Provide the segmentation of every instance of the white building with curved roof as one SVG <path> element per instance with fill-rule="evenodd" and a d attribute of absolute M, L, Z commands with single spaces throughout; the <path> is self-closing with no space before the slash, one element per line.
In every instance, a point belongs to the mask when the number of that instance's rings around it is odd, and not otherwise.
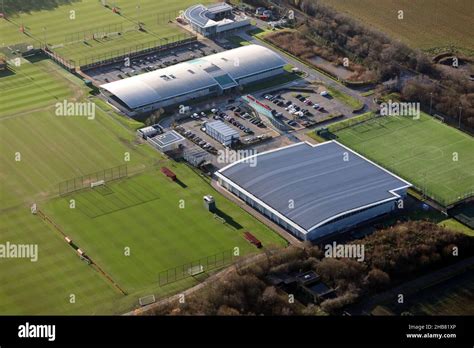
<path fill-rule="evenodd" d="M 206 6 L 200 4 L 192 6 L 185 10 L 183 16 L 190 24 L 193 30 L 202 35 L 208 37 L 216 36 L 222 33 L 241 28 L 250 25 L 250 19 L 246 16 L 235 15 L 232 11 L 233 7 L 226 3 L 222 2 Z"/>
<path fill-rule="evenodd" d="M 102 94 L 108 98 L 109 102 L 130 116 L 141 113 L 148 112 L 164 107 L 181 104 L 190 100 L 212 95 L 219 95 L 245 85 L 283 73 L 286 61 L 273 51 L 262 46 L 256 45 L 248 45 L 231 50 L 181 63 L 165 68 L 109 83 L 100 86 Z"/>

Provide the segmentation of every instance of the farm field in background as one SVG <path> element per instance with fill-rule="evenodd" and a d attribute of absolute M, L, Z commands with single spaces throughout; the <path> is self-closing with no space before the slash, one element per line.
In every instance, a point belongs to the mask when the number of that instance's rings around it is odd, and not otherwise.
<path fill-rule="evenodd" d="M 403 41 L 413 47 L 436 52 L 438 48 L 456 47 L 468 55 L 474 56 L 474 43 L 471 35 L 467 34 L 474 32 L 474 22 L 472 18 L 472 0 L 399 0 L 395 1 L 389 0 L 325 0 L 322 2 L 340 11 L 345 12 L 364 23 L 370 25 L 387 34 Z M 404 10 L 404 20 L 398 20 L 398 10 Z"/>
<path fill-rule="evenodd" d="M 420 120 L 416 120 L 411 117 L 388 116 L 375 118 L 335 132 L 337 140 L 407 180 L 413 184 L 427 195 L 446 205 L 457 201 L 466 194 L 474 192 L 474 140 L 470 136 L 444 124 L 422 113 Z"/>

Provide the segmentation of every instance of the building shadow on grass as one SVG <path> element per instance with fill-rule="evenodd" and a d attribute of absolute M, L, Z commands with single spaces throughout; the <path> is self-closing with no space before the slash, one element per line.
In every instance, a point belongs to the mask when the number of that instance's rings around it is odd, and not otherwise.
<path fill-rule="evenodd" d="M 230 216 L 224 212 L 219 209 L 215 208 L 217 209 L 213 213 L 222 219 L 229 225 L 234 228 L 234 229 L 239 230 L 243 228 L 244 227 L 237 222 Z"/>
<path fill-rule="evenodd" d="M 16 73 L 12 70 L 8 68 L 7 69 L 0 71 L 0 78 L 5 77 L 16 75 L 14 74 Z"/>
<path fill-rule="evenodd" d="M 26 57 L 22 57 L 26 60 L 31 63 L 34 63 L 41 62 L 41 61 L 49 59 L 49 58 L 46 54 L 40 53 L 42 54 L 37 54 Z"/>
<path fill-rule="evenodd" d="M 177 184 L 183 188 L 187 188 L 188 186 L 183 182 L 179 179 L 177 178 L 175 181 Z"/>

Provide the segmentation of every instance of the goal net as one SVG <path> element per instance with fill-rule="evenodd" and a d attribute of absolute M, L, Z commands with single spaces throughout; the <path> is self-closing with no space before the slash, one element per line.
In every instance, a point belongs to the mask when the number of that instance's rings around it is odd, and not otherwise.
<path fill-rule="evenodd" d="M 90 183 L 90 187 L 93 188 L 105 185 L 105 180 L 100 180 L 98 181 L 92 182 Z"/>
<path fill-rule="evenodd" d="M 204 268 L 203 265 L 196 265 L 198 266 L 194 266 L 188 269 L 188 274 L 192 276 L 194 276 L 200 274 L 204 272 Z"/>
<path fill-rule="evenodd" d="M 139 302 L 140 306 L 145 306 L 153 303 L 156 302 L 156 299 L 154 295 L 148 295 L 150 296 L 146 296 L 139 298 Z"/>
<path fill-rule="evenodd" d="M 443 123 L 444 123 L 445 120 L 444 117 L 440 116 L 441 115 L 434 114 L 433 117 L 439 121 Z"/>

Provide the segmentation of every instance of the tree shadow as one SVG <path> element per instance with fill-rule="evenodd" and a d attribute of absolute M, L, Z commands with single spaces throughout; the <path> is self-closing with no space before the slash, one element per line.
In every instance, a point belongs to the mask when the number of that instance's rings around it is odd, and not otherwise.
<path fill-rule="evenodd" d="M 36 1 L 13 1 L 5 2 L 4 7 L 5 12 L 10 16 L 19 14 L 21 12 L 25 13 L 29 13 L 34 11 L 47 10 L 51 10 L 55 9 L 60 6 L 64 5 L 68 5 L 82 1 L 80 0 L 38 0 Z"/>

